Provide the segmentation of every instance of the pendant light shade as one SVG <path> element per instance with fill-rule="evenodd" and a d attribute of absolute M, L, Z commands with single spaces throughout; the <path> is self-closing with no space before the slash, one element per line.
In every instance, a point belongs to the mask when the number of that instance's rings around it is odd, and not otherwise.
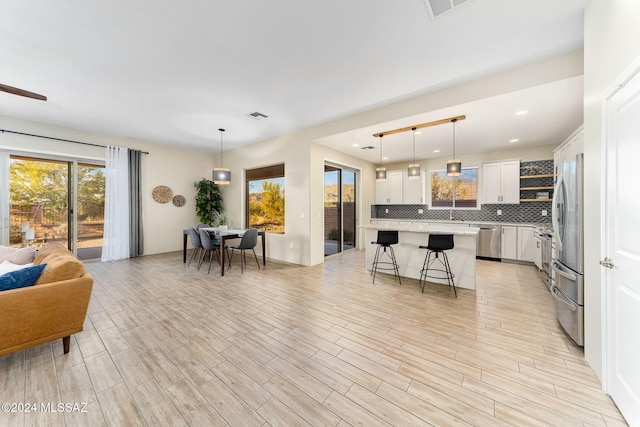
<path fill-rule="evenodd" d="M 212 173 L 213 183 L 220 185 L 228 185 L 231 181 L 231 171 L 228 169 L 223 167 L 223 132 L 225 132 L 225 129 L 220 128 L 220 144 L 221 148 L 220 151 L 220 155 L 221 159 L 220 168 L 214 168 Z"/>
<path fill-rule="evenodd" d="M 420 165 L 415 162 L 415 137 L 416 127 L 412 127 L 413 139 L 413 155 L 412 159 L 413 159 L 412 163 L 408 167 L 407 173 L 408 179 L 412 180 L 416 180 L 420 178 Z"/>
<path fill-rule="evenodd" d="M 380 141 L 380 167 L 376 168 L 376 181 L 378 182 L 382 182 L 386 181 L 387 175 L 386 167 L 385 169 L 382 165 L 382 139 L 383 135 L 381 134 L 379 135 Z"/>
<path fill-rule="evenodd" d="M 455 127 L 457 119 L 452 119 L 453 127 L 453 158 L 447 161 L 447 176 L 458 177 L 461 173 L 461 161 L 455 157 Z"/>

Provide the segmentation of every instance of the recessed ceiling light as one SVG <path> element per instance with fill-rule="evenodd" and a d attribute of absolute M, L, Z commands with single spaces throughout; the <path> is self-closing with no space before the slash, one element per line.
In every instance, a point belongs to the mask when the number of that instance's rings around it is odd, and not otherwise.
<path fill-rule="evenodd" d="M 382 157 L 382 160 L 387 160 L 390 158 L 386 157 Z"/>
<path fill-rule="evenodd" d="M 359 147 L 359 144 L 358 143 L 354 143 L 353 145 L 352 143 L 352 147 Z"/>
<path fill-rule="evenodd" d="M 432 151 L 435 153 L 439 153 L 440 151 L 440 149 L 437 149 Z"/>
<path fill-rule="evenodd" d="M 519 142 L 519 139 L 515 138 L 514 139 L 510 139 L 509 142 L 512 143 Z"/>
<path fill-rule="evenodd" d="M 527 110 L 520 110 L 515 113 L 516 116 L 522 116 L 527 114 L 531 111 Z"/>
<path fill-rule="evenodd" d="M 413 133 L 416 135 L 422 134 L 422 131 L 418 130 L 417 130 Z"/>

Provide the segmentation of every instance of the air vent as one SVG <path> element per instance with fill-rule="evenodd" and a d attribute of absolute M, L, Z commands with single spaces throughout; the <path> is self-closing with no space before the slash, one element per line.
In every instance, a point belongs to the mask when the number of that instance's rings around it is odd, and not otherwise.
<path fill-rule="evenodd" d="M 449 12 L 455 8 L 463 4 L 468 2 L 470 0 L 423 0 L 424 3 L 428 11 L 430 18 L 433 20 Z"/>
<path fill-rule="evenodd" d="M 366 150 L 374 149 L 376 147 L 372 146 L 364 146 L 362 147 L 361 148 L 361 149 Z"/>
<path fill-rule="evenodd" d="M 259 112 L 248 113 L 249 116 L 254 118 L 255 119 L 260 120 L 268 118 L 268 116 Z"/>

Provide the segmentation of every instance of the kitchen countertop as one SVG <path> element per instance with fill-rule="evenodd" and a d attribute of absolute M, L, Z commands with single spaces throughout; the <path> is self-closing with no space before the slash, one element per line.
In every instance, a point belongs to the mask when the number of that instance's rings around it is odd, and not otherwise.
<path fill-rule="evenodd" d="M 517 226 L 527 226 L 539 228 L 543 228 L 547 230 L 552 230 L 552 223 L 520 223 L 508 222 L 486 221 L 482 221 L 450 220 L 431 220 L 409 219 L 394 219 L 376 218 L 372 218 L 371 222 L 402 223 L 431 223 L 454 224 L 484 225 L 494 225 Z"/>
<path fill-rule="evenodd" d="M 403 224 L 394 221 L 394 224 L 389 224 L 389 220 L 383 223 L 375 224 L 375 223 L 359 226 L 359 228 L 374 230 L 384 230 L 391 229 L 403 232 L 428 233 L 443 233 L 452 234 L 460 236 L 476 236 L 480 229 L 476 227 L 460 228 L 446 227 L 444 221 L 441 226 L 431 227 L 425 223 L 421 224 L 413 222 L 407 221 Z"/>

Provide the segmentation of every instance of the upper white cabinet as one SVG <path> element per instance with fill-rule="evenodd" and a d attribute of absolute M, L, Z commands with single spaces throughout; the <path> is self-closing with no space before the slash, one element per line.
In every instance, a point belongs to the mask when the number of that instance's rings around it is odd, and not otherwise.
<path fill-rule="evenodd" d="M 376 204 L 425 204 L 425 171 L 421 169 L 420 179 L 412 180 L 408 179 L 407 171 L 388 171 L 386 181 L 380 182 L 376 181 Z"/>
<path fill-rule="evenodd" d="M 425 190 L 426 174 L 424 169 L 421 169 L 421 171 L 419 179 L 409 179 L 407 171 L 403 172 L 405 185 L 404 188 L 404 204 L 426 204 L 425 195 Z"/>
<path fill-rule="evenodd" d="M 511 161 L 488 163 L 483 164 L 483 173 L 484 203 L 489 204 L 496 204 L 505 203 L 518 204 L 520 200 L 520 195 L 519 191 L 520 185 L 520 164 L 519 160 Z"/>

